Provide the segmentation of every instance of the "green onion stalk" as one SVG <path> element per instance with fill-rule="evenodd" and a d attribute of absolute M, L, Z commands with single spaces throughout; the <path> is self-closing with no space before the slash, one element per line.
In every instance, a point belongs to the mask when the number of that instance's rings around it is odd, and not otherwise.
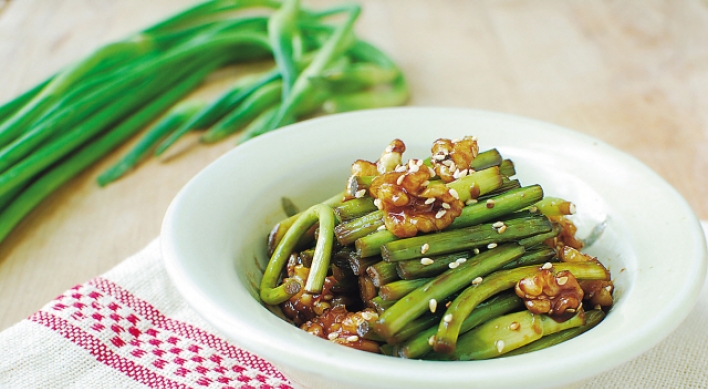
<path fill-rule="evenodd" d="M 260 297 L 264 303 L 274 305 L 284 302 L 299 292 L 302 288 L 309 293 L 317 293 L 321 292 L 329 266 L 333 240 L 333 230 L 335 219 L 332 209 L 326 205 L 318 204 L 300 214 L 277 246 L 268 264 L 263 276 L 260 287 Z M 319 234 L 309 275 L 305 285 L 299 285 L 295 279 L 287 279 L 281 285 L 277 285 L 286 262 L 301 238 L 312 225 L 319 221 Z"/>
<path fill-rule="evenodd" d="M 97 179 L 102 187 L 125 175 L 151 154 L 161 155 L 182 136 L 191 131 L 205 131 L 200 140 L 205 143 L 220 141 L 239 131 L 242 142 L 302 118 L 328 112 L 324 107 L 337 99 L 352 99 L 352 95 L 367 93 L 366 101 L 356 103 L 359 108 L 404 104 L 409 89 L 398 66 L 373 45 L 357 38 L 353 31 L 360 10 L 359 6 L 346 4 L 318 10 L 301 7 L 299 0 L 211 0 L 199 4 L 122 39 L 103 46 L 0 106 L 0 238 L 1 242 L 23 217 L 61 185 L 145 129 L 133 148 Z M 211 73 L 228 65 L 258 61 L 273 59 L 273 70 L 256 75 L 243 72 L 235 83 L 212 101 L 197 101 L 187 96 L 205 82 Z M 332 15 L 344 15 L 344 21 L 329 22 Z M 394 89 L 399 96 L 395 100 L 385 95 Z"/>

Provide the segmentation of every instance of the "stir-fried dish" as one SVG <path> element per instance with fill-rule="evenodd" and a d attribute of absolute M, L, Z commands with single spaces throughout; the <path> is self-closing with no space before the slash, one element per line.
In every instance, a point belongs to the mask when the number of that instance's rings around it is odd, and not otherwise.
<path fill-rule="evenodd" d="M 405 142 L 395 138 L 376 161 L 355 160 L 342 193 L 278 223 L 268 238 L 270 259 L 259 289 L 263 303 L 282 312 L 282 317 L 317 337 L 352 348 L 404 358 L 440 360 L 477 360 L 517 354 L 544 348 L 578 335 L 598 324 L 613 304 L 613 284 L 609 271 L 597 259 L 582 252 L 583 241 L 577 237 L 571 215 L 575 213 L 575 205 L 565 199 L 545 196 L 540 185 L 521 186 L 513 164 L 495 149 L 480 152 L 476 137 L 458 139 L 436 139 L 425 159 L 411 158 L 404 162 Z"/>

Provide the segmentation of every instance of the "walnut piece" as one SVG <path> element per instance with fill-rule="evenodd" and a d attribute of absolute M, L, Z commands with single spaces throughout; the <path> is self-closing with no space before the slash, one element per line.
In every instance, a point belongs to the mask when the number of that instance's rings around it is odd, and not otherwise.
<path fill-rule="evenodd" d="M 584 293 L 584 301 L 588 303 L 591 308 L 610 308 L 613 304 L 613 297 L 614 285 L 612 280 L 582 280 L 578 282 Z M 602 265 L 597 258 L 581 252 L 577 249 L 568 246 L 564 246 L 559 251 L 559 258 L 564 262 L 580 262 L 591 261 Z"/>
<path fill-rule="evenodd" d="M 578 282 L 584 292 L 584 299 L 590 306 L 594 308 L 609 309 L 613 304 L 613 296 L 614 286 L 612 281 L 598 280 L 582 280 Z"/>
<path fill-rule="evenodd" d="M 480 151 L 475 137 L 467 136 L 460 140 L 437 139 L 431 148 L 432 154 L 430 161 L 432 168 L 424 164 L 423 160 L 413 159 L 402 165 L 402 154 L 406 148 L 404 143 L 399 138 L 392 141 L 376 163 L 358 159 L 352 164 L 351 171 L 353 177 L 370 176 L 374 177 L 368 189 L 368 194 L 373 197 L 378 208 L 385 212 L 384 220 L 386 229 L 400 238 L 416 236 L 418 232 L 435 232 L 448 227 L 459 214 L 464 206 L 457 193 L 453 193 L 444 185 L 472 172 L 470 164 Z M 344 200 L 362 196 L 365 190 L 353 189 L 350 179 Z M 430 179 L 437 177 L 432 185 Z"/>
<path fill-rule="evenodd" d="M 445 182 L 451 182 L 458 178 L 461 174 L 465 175 L 470 172 L 470 165 L 473 159 L 477 157 L 479 150 L 478 144 L 475 137 L 467 136 L 460 140 L 452 140 L 440 138 L 435 141 L 431 149 L 432 154 L 431 161 L 434 170 L 439 177 Z"/>
<path fill-rule="evenodd" d="M 351 170 L 351 174 L 355 176 L 374 176 L 393 171 L 398 166 L 402 165 L 402 155 L 405 151 L 406 148 L 404 143 L 399 139 L 395 139 L 387 146 L 378 160 L 374 163 L 360 159 L 355 161 L 352 165 Z"/>
<path fill-rule="evenodd" d="M 378 318 L 378 314 L 369 308 L 358 312 L 348 312 L 344 306 L 338 306 L 327 310 L 322 314 L 303 324 L 300 328 L 318 337 L 329 340 L 333 342 L 360 350 L 378 353 L 379 349 L 378 343 L 359 336 L 357 330 L 364 322 L 375 320 Z"/>
<path fill-rule="evenodd" d="M 385 212 L 384 220 L 387 230 L 400 238 L 415 236 L 419 232 L 428 232 L 439 231 L 450 225 L 455 218 L 461 214 L 464 203 L 454 196 L 446 186 L 439 182 L 434 184 L 430 184 L 431 173 L 428 168 L 423 165 L 421 160 L 410 160 L 403 170 L 386 173 L 375 178 L 369 188 L 370 195 L 375 198 L 377 206 Z"/>
<path fill-rule="evenodd" d="M 584 292 L 571 272 L 567 271 L 561 271 L 556 274 L 550 269 L 541 269 L 533 276 L 521 279 L 516 285 L 515 290 L 516 294 L 524 300 L 525 305 L 529 311 L 539 314 L 547 314 L 555 319 L 560 321 L 565 320 L 571 317 L 581 308 Z"/>
<path fill-rule="evenodd" d="M 297 293 L 288 300 L 282 303 L 281 307 L 285 316 L 292 320 L 297 326 L 321 314 L 327 309 L 331 308 L 334 304 L 334 300 L 335 296 L 332 292 L 332 288 L 337 282 L 333 276 L 329 276 L 325 278 L 322 292 L 318 294 L 313 294 L 305 292 L 304 287 Z M 293 265 L 290 262 L 287 267 L 288 278 L 295 279 L 303 286 L 306 282 L 310 269 L 301 264 Z M 285 283 L 286 279 L 282 281 Z"/>

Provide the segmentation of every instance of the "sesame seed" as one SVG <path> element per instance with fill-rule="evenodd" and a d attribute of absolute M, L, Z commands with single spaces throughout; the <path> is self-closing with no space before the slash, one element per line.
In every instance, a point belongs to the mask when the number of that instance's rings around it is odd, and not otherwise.
<path fill-rule="evenodd" d="M 392 199 L 394 203 L 399 199 L 400 199 L 400 196 L 399 195 L 395 195 L 390 199 Z"/>
<path fill-rule="evenodd" d="M 467 170 L 469 169 L 463 169 L 459 171 L 458 178 L 463 178 L 467 176 L 469 171 Z"/>
<path fill-rule="evenodd" d="M 348 342 L 355 342 L 359 340 L 359 337 L 357 335 L 353 335 L 346 338 L 347 343 Z"/>
<path fill-rule="evenodd" d="M 427 180 L 423 182 L 422 185 L 423 186 L 428 186 L 430 183 L 431 182 Z"/>
<path fill-rule="evenodd" d="M 495 206 L 495 201 L 492 199 L 488 199 L 486 203 L 486 207 L 491 209 L 492 208 Z"/>
<path fill-rule="evenodd" d="M 470 205 L 475 204 L 479 201 L 476 199 L 469 199 L 465 201 L 465 205 Z"/>
<path fill-rule="evenodd" d="M 462 257 L 460 258 L 459 258 L 455 261 L 459 264 L 462 264 L 466 262 L 467 260 L 467 258 Z"/>
<path fill-rule="evenodd" d="M 338 333 L 334 332 L 332 332 L 328 334 L 327 337 L 329 340 L 333 340 L 338 338 Z"/>
<path fill-rule="evenodd" d="M 419 165 L 415 164 L 411 164 L 413 165 L 410 165 L 409 171 L 411 172 L 415 172 L 419 171 Z"/>
<path fill-rule="evenodd" d="M 421 250 L 421 254 L 425 254 L 429 249 L 430 247 L 428 243 L 426 243 L 422 245 Z"/>
<path fill-rule="evenodd" d="M 538 211 L 538 207 L 534 206 L 533 206 L 529 208 L 529 212 L 532 213 L 537 213 Z"/>
<path fill-rule="evenodd" d="M 474 254 L 479 254 L 480 252 L 479 248 L 474 248 L 473 251 Z"/>
<path fill-rule="evenodd" d="M 451 306 L 452 301 L 448 301 L 445 305 L 446 308 L 449 308 L 450 304 Z"/>
<path fill-rule="evenodd" d="M 452 262 L 448 264 L 449 268 L 453 269 L 458 267 L 459 265 L 459 263 L 457 262 Z"/>
<path fill-rule="evenodd" d="M 451 196 L 459 200 L 459 195 L 457 191 L 455 189 L 451 188 L 450 187 L 449 191 L 448 191 Z"/>
<path fill-rule="evenodd" d="M 494 228 L 500 228 L 505 224 L 501 221 L 498 221 L 492 224 L 493 229 Z"/>
<path fill-rule="evenodd" d="M 423 160 L 420 160 L 420 159 L 416 161 L 416 165 L 419 166 L 419 167 L 423 165 Z"/>
<path fill-rule="evenodd" d="M 426 266 L 430 265 L 434 263 L 434 260 L 430 258 L 426 257 L 425 257 L 421 259 L 420 262 L 422 265 Z"/>
<path fill-rule="evenodd" d="M 443 217 L 447 212 L 445 209 L 441 209 L 443 210 L 438 211 L 436 215 L 435 216 L 436 219 L 439 219 Z"/>
<path fill-rule="evenodd" d="M 571 313 L 575 313 L 576 311 L 576 310 L 572 308 L 568 308 L 567 310 L 566 308 L 566 312 Z"/>
<path fill-rule="evenodd" d="M 562 286 L 566 284 L 568 280 L 568 277 L 566 276 L 564 276 L 557 279 L 557 284 Z"/>
<path fill-rule="evenodd" d="M 400 175 L 402 176 L 399 176 L 396 182 L 397 185 L 401 185 L 402 184 L 405 177 L 405 175 Z"/>
<path fill-rule="evenodd" d="M 385 148 L 385 153 L 391 153 L 393 151 L 393 147 L 395 146 L 391 145 L 390 145 Z"/>
<path fill-rule="evenodd" d="M 476 286 L 482 283 L 483 282 L 483 278 L 481 277 L 476 277 L 476 278 L 472 280 L 472 285 L 474 285 Z"/>
<path fill-rule="evenodd" d="M 499 340 L 495 342 L 495 346 L 496 346 L 498 352 L 500 353 L 504 350 L 505 344 L 503 340 Z"/>
<path fill-rule="evenodd" d="M 453 317 L 453 315 L 451 314 L 447 314 L 443 317 L 443 321 L 444 321 L 448 323 L 452 321 Z"/>
<path fill-rule="evenodd" d="M 394 171 L 398 173 L 405 172 L 407 169 L 405 165 L 398 165 L 395 169 Z"/>
<path fill-rule="evenodd" d="M 572 204 L 571 202 L 569 209 L 570 214 L 573 215 L 576 213 L 576 208 L 575 204 Z"/>
<path fill-rule="evenodd" d="M 380 225 L 382 226 L 377 227 L 377 231 L 381 231 L 386 229 L 386 226 L 384 225 Z"/>
<path fill-rule="evenodd" d="M 597 310 L 601 310 L 602 308 L 600 304 L 598 304 L 594 306 L 594 309 Z"/>
<path fill-rule="evenodd" d="M 548 262 L 544 263 L 542 267 L 540 268 L 544 270 L 551 269 L 553 267 L 552 263 Z"/>
<path fill-rule="evenodd" d="M 435 202 L 435 198 L 431 197 L 432 198 L 429 198 L 425 200 L 425 204 L 427 205 L 431 204 Z"/>
<path fill-rule="evenodd" d="M 500 234 L 504 233 L 507 229 L 508 227 L 506 225 L 502 225 L 498 230 L 499 235 Z"/>
<path fill-rule="evenodd" d="M 430 177 L 432 177 L 436 176 L 436 173 L 434 169 L 430 167 L 428 167 Z"/>
<path fill-rule="evenodd" d="M 509 329 L 516 331 L 517 330 L 520 328 L 520 324 L 517 322 L 513 322 L 509 325 Z"/>
<path fill-rule="evenodd" d="M 445 159 L 445 155 L 441 154 L 436 154 L 438 155 L 433 156 L 434 159 L 438 161 L 441 161 Z"/>
<path fill-rule="evenodd" d="M 383 208 L 382 207 L 382 204 L 381 199 L 377 198 L 374 201 L 374 205 L 379 209 Z"/>
<path fill-rule="evenodd" d="M 433 299 L 430 299 L 429 302 L 429 311 L 430 309 L 431 313 L 435 313 L 435 312 L 437 308 L 437 300 Z"/>
<path fill-rule="evenodd" d="M 610 285 L 609 285 L 605 287 L 605 290 L 609 292 L 613 291 L 612 290 L 612 286 Z"/>
<path fill-rule="evenodd" d="M 448 167 L 449 167 L 454 163 L 450 160 L 446 160 L 442 162 L 442 164 Z"/>
<path fill-rule="evenodd" d="M 433 346 L 436 340 L 436 336 L 435 335 L 431 335 L 428 339 L 428 342 L 429 346 Z"/>
<path fill-rule="evenodd" d="M 418 222 L 418 220 L 414 218 L 410 220 L 410 222 L 411 224 L 416 225 Z"/>
<path fill-rule="evenodd" d="M 449 166 L 450 171 L 454 171 L 457 170 L 457 166 L 454 162 L 450 161 L 452 162 Z"/>
<path fill-rule="evenodd" d="M 447 203 L 443 203 L 441 204 L 442 208 L 446 209 L 450 209 L 451 208 L 449 204 Z"/>
<path fill-rule="evenodd" d="M 498 246 L 497 243 L 491 243 L 487 245 L 487 248 L 490 249 L 496 248 Z"/>

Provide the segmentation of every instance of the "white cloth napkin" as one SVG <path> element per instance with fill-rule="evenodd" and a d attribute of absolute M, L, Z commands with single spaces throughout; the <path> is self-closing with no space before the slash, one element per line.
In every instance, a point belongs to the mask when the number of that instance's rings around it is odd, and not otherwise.
<path fill-rule="evenodd" d="M 144 249 L 105 274 L 67 291 L 33 315 L 0 333 L 0 388 L 135 388 L 284 389 L 294 387 L 270 363 L 230 343 L 186 305 L 172 285 L 163 266 L 158 241 L 154 240 Z M 659 345 L 632 361 L 582 384 L 583 389 L 614 388 L 708 388 L 708 281 L 704 286 L 697 305 L 682 325 Z M 708 231 L 708 223 L 703 223 L 704 231 Z"/>

